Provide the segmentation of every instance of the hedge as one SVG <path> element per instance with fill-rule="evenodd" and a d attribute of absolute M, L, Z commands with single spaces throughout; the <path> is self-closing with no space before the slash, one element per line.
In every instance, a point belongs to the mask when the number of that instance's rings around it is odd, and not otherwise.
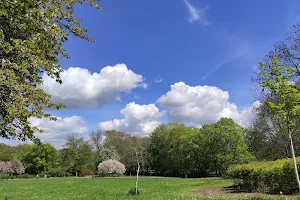
<path fill-rule="evenodd" d="M 248 164 L 244 164 L 232 166 L 229 168 L 228 173 L 229 176 L 234 179 L 236 186 L 248 192 L 262 192 L 278 194 L 282 192 L 284 194 L 295 194 L 298 190 L 297 184 L 294 172 L 293 162 L 292 159 L 281 159 L 274 161 L 256 162 L 252 162 Z M 300 172 L 300 157 L 297 157 L 298 169 Z"/>
<path fill-rule="evenodd" d="M 0 179 L 27 179 L 36 177 L 34 175 L 26 174 L 16 175 L 12 175 L 0 173 Z"/>

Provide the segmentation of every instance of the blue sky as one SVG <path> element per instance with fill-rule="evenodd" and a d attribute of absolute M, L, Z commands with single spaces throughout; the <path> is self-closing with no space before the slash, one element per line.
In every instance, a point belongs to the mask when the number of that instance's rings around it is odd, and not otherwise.
<path fill-rule="evenodd" d="M 65 109 L 51 113 L 64 119 L 74 116 L 80 117 L 67 126 L 63 127 L 68 121 L 63 121 L 57 128 L 55 124 L 50 125 L 45 122 L 33 122 L 40 126 L 45 126 L 51 137 L 42 136 L 46 142 L 50 142 L 58 146 L 62 144 L 67 134 L 73 134 L 77 132 L 85 137 L 91 131 L 100 128 L 106 129 L 113 128 L 139 135 L 144 135 L 148 133 L 160 123 L 171 121 L 177 121 L 198 126 L 204 123 L 210 123 L 215 121 L 221 116 L 231 117 L 246 126 L 251 117 L 249 110 L 254 100 L 252 90 L 251 77 L 258 63 L 277 41 L 284 38 L 291 26 L 300 20 L 300 14 L 296 12 L 299 5 L 296 0 L 269 0 L 261 1 L 257 0 L 247 1 L 232 0 L 228 1 L 206 0 L 156 0 L 148 1 L 132 0 L 128 1 L 114 0 L 102 0 L 100 5 L 105 9 L 97 11 L 86 5 L 76 7 L 76 14 L 84 20 L 83 26 L 90 28 L 89 36 L 96 41 L 91 43 L 72 37 L 64 44 L 72 59 L 60 61 L 62 66 L 67 71 L 70 67 L 84 69 L 91 73 L 99 73 L 102 68 L 119 64 L 126 65 L 127 70 L 131 70 L 137 80 L 125 89 L 120 89 L 125 83 L 121 82 L 121 86 L 116 86 L 114 96 L 105 89 L 106 93 L 99 92 L 95 101 L 99 103 L 95 106 L 87 106 L 91 101 L 82 102 L 83 106 L 69 106 Z M 57 96 L 62 98 L 66 91 L 82 92 L 83 88 L 72 88 L 72 85 L 80 85 L 80 81 L 86 81 L 80 78 L 81 71 L 66 90 L 58 90 Z M 99 123 L 115 119 L 121 120 L 104 124 Z M 49 93 L 56 93 L 54 86 Z M 115 84 L 113 78 L 108 86 Z M 108 96 L 106 100 L 101 100 L 104 96 Z M 46 89 L 49 82 L 45 81 Z M 73 78 L 69 75 L 68 80 Z"/>

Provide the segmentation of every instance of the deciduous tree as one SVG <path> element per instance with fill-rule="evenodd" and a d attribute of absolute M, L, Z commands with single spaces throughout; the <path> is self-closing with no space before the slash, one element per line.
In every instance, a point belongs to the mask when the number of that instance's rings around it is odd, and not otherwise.
<path fill-rule="evenodd" d="M 51 108 L 58 109 L 63 106 L 51 103 L 51 96 L 43 91 L 40 86 L 44 83 L 41 76 L 44 73 L 61 83 L 60 74 L 62 70 L 59 62 L 61 58 L 69 58 L 67 51 L 63 48 L 63 43 L 72 35 L 85 40 L 92 41 L 87 35 L 88 29 L 81 27 L 82 20 L 75 17 L 74 9 L 76 5 L 87 3 L 98 9 L 101 9 L 97 4 L 98 0 L 34 0 L 18 1 L 2 0 L 0 4 L 0 107 L 0 136 L 5 138 L 25 140 L 35 138 L 34 131 L 42 131 L 37 127 L 32 127 L 29 120 L 31 117 L 56 119 L 48 113 L 44 112 L 44 108 Z"/>
<path fill-rule="evenodd" d="M 291 79 L 295 76 L 296 68 L 282 66 L 279 61 L 275 56 L 272 65 L 268 65 L 260 63 L 261 68 L 262 68 L 261 72 L 264 78 L 263 77 L 262 87 L 264 92 L 268 93 L 271 97 L 275 97 L 274 100 L 276 101 L 268 101 L 267 103 L 272 110 L 274 114 L 280 118 L 283 124 L 284 128 L 277 130 L 286 133 L 289 137 L 292 157 L 293 159 L 295 174 L 299 190 L 300 192 L 300 183 L 296 160 L 295 155 L 293 143 L 293 134 L 297 134 L 298 130 L 296 129 L 295 120 L 299 117 L 300 99 L 300 91 L 292 85 Z"/>
<path fill-rule="evenodd" d="M 40 143 L 34 145 L 29 152 L 26 153 L 22 159 L 22 163 L 23 162 L 26 169 L 26 172 L 32 174 L 37 174 L 46 171 L 50 168 L 53 168 L 58 166 L 59 165 L 59 161 L 58 152 L 51 144 L 46 144 Z"/>

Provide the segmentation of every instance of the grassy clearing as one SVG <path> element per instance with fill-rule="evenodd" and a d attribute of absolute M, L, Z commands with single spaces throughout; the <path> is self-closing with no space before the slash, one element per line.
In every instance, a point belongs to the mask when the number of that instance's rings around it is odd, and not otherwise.
<path fill-rule="evenodd" d="M 140 190 L 141 194 L 137 196 L 126 195 L 129 189 L 134 187 L 135 182 L 135 178 L 56 178 L 58 179 L 20 180 L 4 180 L 0 181 L 0 200 L 7 198 L 7 200 L 13 200 L 17 199 L 28 200 L 67 200 L 71 199 L 82 200 L 91 200 L 132 199 L 146 200 L 169 199 L 210 199 L 212 198 L 205 195 L 201 197 L 198 193 L 192 191 L 208 188 L 212 188 L 220 186 L 228 186 L 232 184 L 231 180 L 216 178 L 193 179 L 173 178 L 140 178 Z M 227 196 L 222 199 L 240 199 L 241 198 L 231 197 L 233 198 Z M 221 199 L 221 198 L 214 197 L 213 199 Z"/>

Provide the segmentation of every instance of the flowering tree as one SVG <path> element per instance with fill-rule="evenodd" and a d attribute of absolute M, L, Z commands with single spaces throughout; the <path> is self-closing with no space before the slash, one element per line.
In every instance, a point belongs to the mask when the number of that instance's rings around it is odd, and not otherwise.
<path fill-rule="evenodd" d="M 0 173 L 7 174 L 11 173 L 10 172 L 10 167 L 11 169 L 10 164 L 10 162 L 0 162 Z"/>
<path fill-rule="evenodd" d="M 20 160 L 16 159 L 12 159 L 14 160 L 10 161 L 10 165 L 11 173 L 14 174 L 21 174 L 25 173 L 25 169 L 22 164 Z"/>
<path fill-rule="evenodd" d="M 0 162 L 0 173 L 7 174 L 23 174 L 25 171 L 25 169 L 22 164 L 20 160 L 16 159 L 11 160 L 13 161 L 5 162 Z"/>
<path fill-rule="evenodd" d="M 101 174 L 105 174 L 107 173 L 112 174 L 116 173 L 114 174 L 124 174 L 125 172 L 125 166 L 123 164 L 116 160 L 108 160 L 101 162 L 98 166 L 98 173 Z"/>

